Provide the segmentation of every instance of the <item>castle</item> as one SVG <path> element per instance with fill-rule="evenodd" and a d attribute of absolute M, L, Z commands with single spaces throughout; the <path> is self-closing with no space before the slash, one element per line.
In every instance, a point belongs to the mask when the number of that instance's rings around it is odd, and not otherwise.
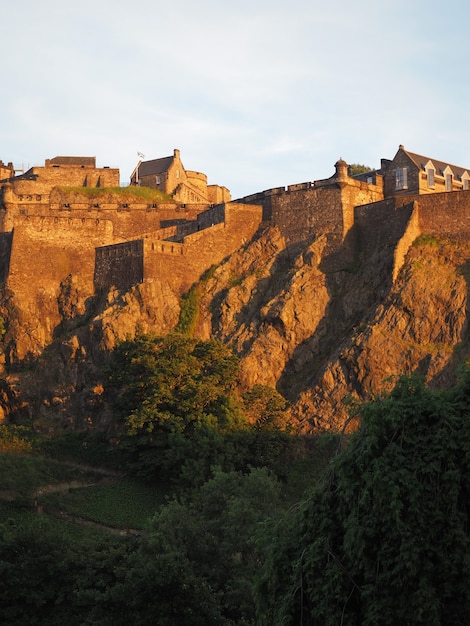
<path fill-rule="evenodd" d="M 12 164 L 0 166 L 0 244 L 0 278 L 14 298 L 19 314 L 31 319 L 41 311 L 42 320 L 37 329 L 31 328 L 30 353 L 40 351 L 50 338 L 61 319 L 58 302 L 59 291 L 66 281 L 72 281 L 84 300 L 113 287 L 125 290 L 139 283 L 158 280 L 166 282 L 176 294 L 183 294 L 211 266 L 220 262 L 251 239 L 263 222 L 275 224 L 282 231 L 289 253 L 296 254 L 303 241 L 324 234 L 326 241 L 323 271 L 339 271 L 351 265 L 359 252 L 370 255 L 375 250 L 389 251 L 392 265 L 391 274 L 396 278 L 410 244 L 422 232 L 434 232 L 455 237 L 468 236 L 470 232 L 469 170 L 406 151 L 402 145 L 392 160 L 382 159 L 380 169 L 353 176 L 349 167 L 341 158 L 335 165 L 335 172 L 330 178 L 267 190 L 233 201 L 226 187 L 208 184 L 205 174 L 184 169 L 178 149 L 171 156 L 137 163 L 128 188 L 120 188 L 119 169 L 97 166 L 95 157 L 60 156 L 46 160 L 44 167 L 35 167 L 16 177 Z M 140 187 L 148 187 L 166 195 L 154 200 L 133 193 Z"/>

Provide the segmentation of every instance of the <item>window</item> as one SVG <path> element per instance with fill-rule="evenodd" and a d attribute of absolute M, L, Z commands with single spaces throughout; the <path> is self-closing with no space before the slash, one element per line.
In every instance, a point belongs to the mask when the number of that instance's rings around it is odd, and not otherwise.
<path fill-rule="evenodd" d="M 463 190 L 469 190 L 469 179 L 467 178 L 463 178 Z"/>
<path fill-rule="evenodd" d="M 452 183 L 453 179 L 452 174 L 448 173 L 447 173 L 445 177 L 445 187 L 446 191 L 452 191 Z"/>
<path fill-rule="evenodd" d="M 177 179 L 179 179 L 180 175 L 180 173 L 179 169 L 176 169 L 176 173 L 175 174 Z"/>
<path fill-rule="evenodd" d="M 408 185 L 407 184 L 407 168 L 405 167 L 403 168 L 397 168 L 395 172 L 396 188 L 397 190 L 406 189 L 407 189 Z"/>
<path fill-rule="evenodd" d="M 160 185 L 161 181 L 161 177 L 162 176 L 158 175 L 156 177 L 156 184 L 159 185 Z"/>
<path fill-rule="evenodd" d="M 428 188 L 434 188 L 435 186 L 435 170 L 431 168 L 427 169 L 427 184 Z"/>

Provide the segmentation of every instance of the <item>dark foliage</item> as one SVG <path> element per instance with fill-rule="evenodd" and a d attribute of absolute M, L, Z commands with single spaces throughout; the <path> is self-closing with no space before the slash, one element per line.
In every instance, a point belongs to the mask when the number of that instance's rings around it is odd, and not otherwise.
<path fill-rule="evenodd" d="M 334 461 L 324 482 L 305 503 L 266 531 L 265 566 L 259 588 L 258 605 L 261 624 L 338 625 L 424 625 L 429 626 L 466 624 L 470 613 L 470 548 L 469 525 L 470 490 L 470 387 L 468 373 L 459 386 L 448 392 L 428 391 L 420 379 L 402 379 L 392 393 L 361 408 L 362 426 Z"/>

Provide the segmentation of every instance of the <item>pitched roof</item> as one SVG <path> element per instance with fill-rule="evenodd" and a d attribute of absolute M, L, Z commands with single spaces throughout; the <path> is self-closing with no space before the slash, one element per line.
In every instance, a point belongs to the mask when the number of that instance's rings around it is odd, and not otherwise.
<path fill-rule="evenodd" d="M 51 159 L 46 160 L 46 164 L 56 165 L 82 166 L 87 166 L 96 167 L 96 157 L 65 156 L 57 156 Z"/>
<path fill-rule="evenodd" d="M 436 169 L 436 173 L 439 175 L 443 175 L 444 170 L 448 167 L 450 167 L 454 175 L 460 177 L 466 172 L 470 173 L 470 168 L 464 168 L 457 166 L 429 157 L 410 152 L 403 149 L 408 156 L 421 170 L 424 170 L 426 164 L 430 161 L 433 163 Z"/>
<path fill-rule="evenodd" d="M 174 156 L 170 156 L 161 158 L 147 161 L 140 162 L 139 170 L 139 177 L 150 175 L 160 174 L 167 171 L 172 162 L 173 162 Z"/>

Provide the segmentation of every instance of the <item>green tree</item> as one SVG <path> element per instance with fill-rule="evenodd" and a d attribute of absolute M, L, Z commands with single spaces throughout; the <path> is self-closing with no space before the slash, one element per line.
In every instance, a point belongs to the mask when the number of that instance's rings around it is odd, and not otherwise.
<path fill-rule="evenodd" d="M 238 400 L 234 390 L 239 366 L 238 360 L 225 345 L 216 341 L 201 341 L 175 334 L 164 337 L 140 337 L 133 341 L 124 342 L 115 349 L 109 378 L 110 384 L 116 391 L 116 406 L 124 420 L 128 434 L 123 444 L 131 454 L 134 465 L 141 475 L 152 476 L 161 471 L 172 478 L 183 473 L 194 482 L 207 480 L 210 465 L 216 465 L 218 456 L 223 446 L 223 434 L 243 424 L 245 420 Z"/>
<path fill-rule="evenodd" d="M 148 549 L 164 558 L 167 555 L 177 555 L 191 566 L 193 574 L 211 590 L 213 601 L 220 609 L 220 624 L 234 624 L 238 626 L 252 624 L 255 616 L 254 611 L 253 585 L 259 566 L 259 562 L 254 539 L 260 524 L 280 506 L 280 483 L 265 469 L 254 469 L 246 473 L 216 471 L 214 477 L 193 493 L 190 499 L 174 499 L 161 509 L 153 519 Z"/>
<path fill-rule="evenodd" d="M 276 522 L 264 536 L 265 550 L 264 570 L 259 586 L 258 605 L 260 624 L 330 625 L 334 624 L 436 626 L 467 623 L 470 612 L 470 419 L 470 385 L 468 373 L 459 386 L 448 392 L 429 391 L 418 378 L 402 379 L 390 395 L 365 405 L 360 409 L 362 424 L 343 451 L 336 457 L 324 482 L 303 505 Z"/>
<path fill-rule="evenodd" d="M 368 166 L 363 164 L 356 163 L 354 163 L 349 166 L 352 177 L 353 176 L 371 171 L 373 169 Z"/>
<path fill-rule="evenodd" d="M 275 389 L 271 387 L 263 385 L 256 385 L 243 395 L 243 402 L 247 416 L 257 429 L 289 430 L 291 425 L 287 415 L 287 400 Z"/>

